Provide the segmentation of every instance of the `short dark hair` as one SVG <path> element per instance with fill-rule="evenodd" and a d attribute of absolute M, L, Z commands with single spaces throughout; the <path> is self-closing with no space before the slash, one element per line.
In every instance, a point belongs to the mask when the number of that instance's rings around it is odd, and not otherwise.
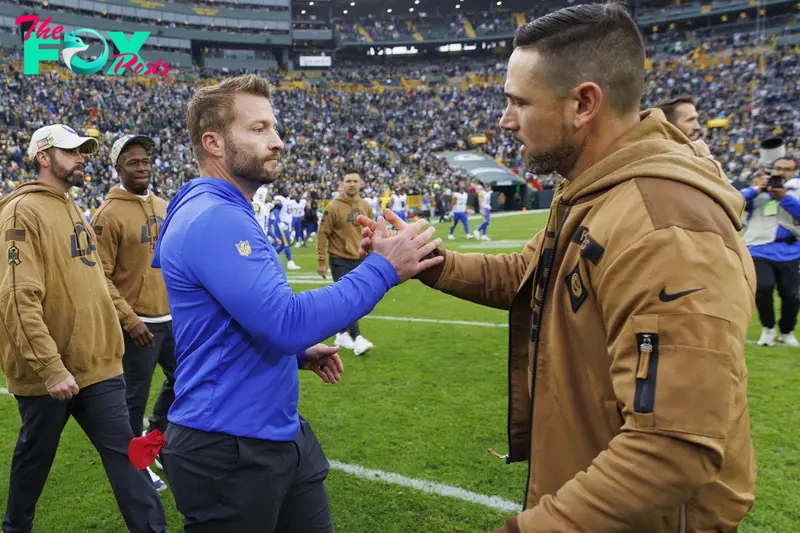
<path fill-rule="evenodd" d="M 665 115 L 668 121 L 674 124 L 676 116 L 675 116 L 678 105 L 686 103 L 696 105 L 694 98 L 691 95 L 685 94 L 680 95 L 680 96 L 663 101 L 656 104 L 655 107 L 661 110 Z"/>
<path fill-rule="evenodd" d="M 341 169 L 341 178 L 344 179 L 344 177 L 350 174 L 356 174 L 360 176 L 361 175 L 359 171 L 356 167 L 352 166 L 348 166 Z"/>
<path fill-rule="evenodd" d="M 607 3 L 585 4 L 564 8 L 537 19 L 519 28 L 515 34 L 514 48 L 534 50 L 546 58 L 549 66 L 546 73 L 549 82 L 556 90 L 565 92 L 587 81 L 595 82 L 603 91 L 611 108 L 620 113 L 628 113 L 639 109 L 644 86 L 644 68 L 645 56 L 643 39 L 634 20 L 622 4 L 613 1 Z"/>

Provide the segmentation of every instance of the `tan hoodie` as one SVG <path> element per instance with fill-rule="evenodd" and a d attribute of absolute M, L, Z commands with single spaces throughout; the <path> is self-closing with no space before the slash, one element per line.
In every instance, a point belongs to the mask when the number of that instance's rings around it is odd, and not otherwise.
<path fill-rule="evenodd" d="M 125 330 L 130 331 L 141 322 L 140 317 L 162 317 L 170 314 L 167 293 L 161 270 L 151 267 L 156 242 L 162 225 L 166 216 L 167 202 L 156 196 L 151 192 L 145 200 L 117 185 L 110 190 L 105 200 L 95 214 L 92 225 L 98 240 L 97 246 L 108 282 L 109 291 L 114 302 L 119 320 Z"/>
<path fill-rule="evenodd" d="M 645 112 L 640 123 L 612 145 L 600 162 L 557 189 L 546 229 L 536 235 L 521 253 L 495 255 L 447 253 L 445 264 L 421 277 L 439 290 L 486 305 L 510 310 L 509 371 L 509 462 L 530 461 L 524 512 L 517 519 L 522 533 L 574 531 L 647 533 L 688 532 L 733 532 L 754 503 L 756 472 L 747 401 L 746 335 L 754 305 L 755 277 L 752 259 L 738 235 L 744 199 L 728 182 L 717 163 L 672 127 L 660 111 Z"/>
<path fill-rule="evenodd" d="M 372 218 L 372 212 L 365 200 L 359 196 L 351 200 L 341 193 L 326 208 L 323 214 L 321 224 L 318 232 L 317 249 L 318 266 L 326 265 L 326 254 L 347 259 L 358 259 L 361 239 L 361 227 L 356 220 L 358 215 L 362 214 Z"/>
<path fill-rule="evenodd" d="M 0 362 L 7 378 L 9 393 L 25 396 L 47 395 L 49 390 L 72 374 L 81 388 L 122 374 L 121 359 L 123 351 L 123 341 L 96 248 L 95 235 L 72 200 L 53 187 L 37 182 L 31 182 L 22 185 L 0 202 L 0 230 L 7 257 L 0 264 Z"/>

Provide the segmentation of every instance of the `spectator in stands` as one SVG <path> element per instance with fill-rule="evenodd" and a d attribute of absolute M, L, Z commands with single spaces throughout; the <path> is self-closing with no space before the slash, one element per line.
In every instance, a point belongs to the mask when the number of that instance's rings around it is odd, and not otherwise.
<path fill-rule="evenodd" d="M 655 106 L 663 111 L 668 121 L 675 126 L 685 135 L 691 140 L 695 140 L 699 137 L 701 130 L 698 114 L 694 100 L 690 95 L 683 95 L 661 102 Z"/>

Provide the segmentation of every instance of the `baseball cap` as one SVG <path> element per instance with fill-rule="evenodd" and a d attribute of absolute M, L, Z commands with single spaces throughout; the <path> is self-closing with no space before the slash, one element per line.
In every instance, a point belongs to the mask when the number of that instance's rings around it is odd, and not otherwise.
<path fill-rule="evenodd" d="M 27 153 L 29 158 L 33 159 L 37 153 L 52 147 L 62 148 L 68 150 L 79 148 L 82 153 L 92 153 L 98 149 L 99 145 L 96 139 L 89 137 L 82 137 L 74 130 L 68 126 L 61 124 L 54 124 L 37 129 L 32 135 L 30 144 Z"/>
<path fill-rule="evenodd" d="M 132 144 L 137 144 L 142 145 L 149 154 L 154 146 L 154 141 L 149 136 L 138 134 L 128 134 L 118 139 L 114 144 L 111 150 L 110 155 L 112 165 L 116 166 L 119 156 L 126 147 Z"/>

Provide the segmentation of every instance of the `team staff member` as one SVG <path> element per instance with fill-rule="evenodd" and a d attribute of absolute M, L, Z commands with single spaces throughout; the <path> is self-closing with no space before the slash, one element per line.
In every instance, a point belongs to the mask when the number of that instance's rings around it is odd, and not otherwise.
<path fill-rule="evenodd" d="M 328 255 L 333 280 L 337 281 L 354 269 L 360 264 L 359 251 L 361 236 L 361 227 L 356 220 L 360 214 L 372 218 L 372 210 L 359 193 L 363 184 L 359 171 L 352 169 L 345 169 L 342 174 L 341 192 L 326 208 L 323 214 L 317 242 L 317 251 L 318 273 L 325 279 L 327 272 L 326 260 Z M 362 337 L 357 319 L 336 334 L 335 345 L 353 350 L 357 357 L 374 348 L 373 343 Z"/>
<path fill-rule="evenodd" d="M 202 175 L 183 186 L 170 204 L 154 258 L 154 266 L 162 268 L 173 315 L 177 362 L 174 404 L 170 410 L 162 461 L 187 533 L 250 533 L 283 532 L 326 533 L 333 530 L 324 483 L 329 465 L 309 424 L 298 414 L 298 369 L 314 370 L 325 382 L 337 382 L 342 370 L 337 348 L 316 344 L 370 311 L 392 286 L 441 261 L 422 260 L 442 241 L 427 242 L 434 229 L 417 234 L 423 223 L 414 224 L 399 237 L 379 240 L 374 253 L 337 284 L 296 294 L 288 284 L 279 259 L 253 215 L 250 203 L 259 185 L 276 181 L 283 144 L 277 134 L 268 81 L 250 74 L 198 89 L 187 106 L 189 136 Z"/>
<path fill-rule="evenodd" d="M 98 252 L 102 261 L 109 289 L 123 331 L 125 350 L 122 362 L 127 391 L 126 395 L 131 427 L 137 436 L 142 434 L 144 417 L 155 367 L 158 363 L 164 372 L 165 378 L 150 419 L 150 428 L 166 432 L 168 410 L 174 400 L 174 373 L 176 367 L 170 310 L 166 289 L 160 269 L 152 268 L 151 264 L 156 241 L 166 215 L 167 203 L 149 190 L 151 175 L 150 153 L 154 144 L 149 137 L 141 135 L 126 135 L 115 141 L 110 154 L 111 162 L 120 177 L 120 184 L 112 188 L 95 215 L 92 225 L 98 240 Z M 157 489 L 165 490 L 167 486 L 153 475 Z"/>
<path fill-rule="evenodd" d="M 668 122 L 674 125 L 685 135 L 691 140 L 697 140 L 700 136 L 702 129 L 699 120 L 699 116 L 694 99 L 689 95 L 681 95 L 681 96 L 658 103 L 655 107 L 661 110 L 664 114 Z"/>
<path fill-rule="evenodd" d="M 121 361 L 124 342 L 96 248 L 96 237 L 68 193 L 71 187 L 84 185 L 84 154 L 96 151 L 97 141 L 80 136 L 68 126 L 58 124 L 40 128 L 33 134 L 27 155 L 32 159 L 39 180 L 23 184 L 0 203 L 0 229 L 8 259 L 0 262 L 0 361 L 11 393 L 15 395 L 23 422 L 12 460 L 7 508 L 2 525 L 3 533 L 31 533 L 36 506 L 57 451 L 60 434 L 72 414 L 99 453 L 124 520 L 132 533 L 166 532 L 164 512 L 155 489 L 146 473 L 137 471 L 128 459 L 128 446 L 133 436 L 127 413 Z"/>
<path fill-rule="evenodd" d="M 510 517 L 497 533 L 576 531 L 599 533 L 649 533 L 734 531 L 753 504 L 757 476 L 747 402 L 747 371 L 744 352 L 754 301 L 756 271 L 739 234 L 744 201 L 706 151 L 668 125 L 661 110 L 639 111 L 644 82 L 644 43 L 635 22 L 620 3 L 571 5 L 518 28 L 505 84 L 507 106 L 499 124 L 523 144 L 524 170 L 536 174 L 558 173 L 566 179 L 556 191 L 547 225 L 520 253 L 493 255 L 446 252 L 445 264 L 422 274 L 423 281 L 443 292 L 488 306 L 509 310 L 509 462 L 529 461 L 529 473 L 523 513 Z"/>

